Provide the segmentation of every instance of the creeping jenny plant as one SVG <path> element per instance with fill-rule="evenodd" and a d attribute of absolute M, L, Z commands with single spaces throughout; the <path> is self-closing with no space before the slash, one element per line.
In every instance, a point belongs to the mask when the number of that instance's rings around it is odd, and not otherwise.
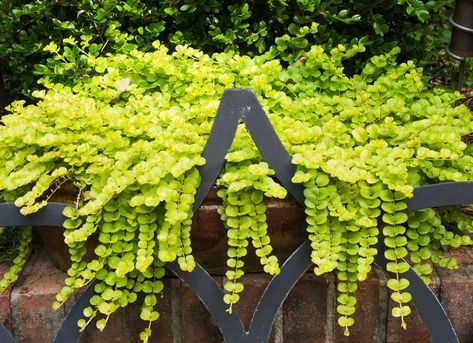
<path fill-rule="evenodd" d="M 163 287 L 164 265 L 176 259 L 183 270 L 192 271 L 195 265 L 191 247 L 190 234 L 194 196 L 200 181 L 197 167 L 206 163 L 201 155 L 224 89 L 237 87 L 253 89 L 297 168 L 293 181 L 304 185 L 305 207 L 315 275 L 335 271 L 338 279 L 338 321 L 347 336 L 354 321 L 356 284 L 365 279 L 372 266 L 378 240 L 384 239 L 388 268 L 394 275 L 388 282 L 395 305 L 391 313 L 405 326 L 405 318 L 411 311 L 407 280 L 403 276 L 410 262 L 426 282 L 432 269 L 430 262 L 453 268 L 456 262 L 444 255 L 442 247 L 470 244 L 470 237 L 450 232 L 441 220 L 457 221 L 462 231 L 473 231 L 470 221 L 453 207 L 440 211 L 429 209 L 407 214 L 405 200 L 412 196 L 414 186 L 445 181 L 473 180 L 472 148 L 461 141 L 461 136 L 473 131 L 468 108 L 454 105 L 460 94 L 425 86 L 420 70 L 411 63 L 395 64 L 397 50 L 371 59 L 360 74 L 349 76 L 344 73 L 343 63 L 362 50 L 364 46 L 338 47 L 328 52 L 315 45 L 296 63 L 287 67 L 265 54 L 253 58 L 226 53 L 209 56 L 191 48 L 180 46 L 172 53 L 155 41 L 155 51 L 147 53 L 134 50 L 127 55 L 89 56 L 87 62 L 95 71 L 70 87 L 42 80 L 46 89 L 35 92 L 37 104 L 12 103 L 0 129 L 0 188 L 3 201 L 14 201 L 25 215 L 36 211 L 46 204 L 51 189 L 68 179 L 80 189 L 78 205 L 65 209 L 65 240 L 69 247 L 73 264 L 53 307 L 58 308 L 74 291 L 97 279 L 96 292 L 78 325 L 83 329 L 94 320 L 97 327 L 103 330 L 112 312 L 136 301 L 138 293 L 145 293 L 140 317 L 151 324 L 159 315 L 155 307 Z M 287 191 L 273 179 L 273 172 L 263 160 L 242 123 L 217 183 L 223 204 L 219 212 L 228 230 L 228 256 L 224 299 L 230 313 L 243 289 L 244 259 L 249 243 L 253 245 L 265 271 L 272 275 L 279 273 L 279 263 L 267 233 L 264 197 L 284 198 Z M 86 242 L 93 233 L 98 234 L 99 244 L 91 261 L 85 261 Z M 150 326 L 141 333 L 141 339 L 146 342 L 151 334 Z"/>

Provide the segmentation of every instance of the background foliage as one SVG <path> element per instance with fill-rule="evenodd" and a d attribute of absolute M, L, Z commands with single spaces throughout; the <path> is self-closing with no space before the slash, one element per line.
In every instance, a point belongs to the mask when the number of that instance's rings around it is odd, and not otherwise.
<path fill-rule="evenodd" d="M 158 38 L 169 47 L 179 44 L 190 45 L 209 53 L 231 50 L 250 55 L 272 50 L 274 54 L 286 58 L 288 54 L 294 52 L 299 55 L 313 43 L 322 44 L 329 48 L 341 43 L 362 43 L 368 48 L 347 66 L 353 73 L 368 57 L 386 52 L 395 46 L 401 47 L 400 60 L 415 59 L 420 66 L 427 66 L 431 75 L 441 77 L 443 72 L 438 62 L 442 60 L 448 36 L 447 17 L 451 10 L 453 0 L 439 0 L 423 1 L 417 0 L 331 1 L 307 0 L 238 1 L 166 0 L 162 1 L 112 0 L 91 1 L 87 0 L 35 0 L 5 0 L 0 3 L 0 59 L 6 81 L 12 95 L 18 94 L 29 95 L 36 86 L 36 80 L 45 75 L 64 81 L 82 75 L 86 53 L 95 56 L 112 52 L 126 53 L 135 48 L 147 51 L 151 49 L 151 43 Z M 57 59 L 46 47 L 51 41 L 65 50 L 64 59 Z M 310 25 L 313 21 L 320 25 L 317 35 L 300 32 L 300 25 Z M 74 67 L 69 63 L 74 60 Z"/>

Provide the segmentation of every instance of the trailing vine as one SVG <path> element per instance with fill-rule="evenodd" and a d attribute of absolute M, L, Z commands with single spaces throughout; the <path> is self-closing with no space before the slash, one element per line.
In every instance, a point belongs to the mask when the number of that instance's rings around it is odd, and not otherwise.
<path fill-rule="evenodd" d="M 3 292 L 7 287 L 15 282 L 18 278 L 26 262 L 27 256 L 30 250 L 29 246 L 32 239 L 32 228 L 30 227 L 22 228 L 22 229 L 19 235 L 15 240 L 17 244 L 15 248 L 16 256 L 12 260 L 12 262 L 8 270 L 4 272 L 0 281 L 0 292 Z M 5 236 L 5 228 L 1 228 L 1 234 Z M 6 236 L 11 239 L 12 235 Z M 13 230 L 18 230 L 18 228 L 13 228 Z"/>
<path fill-rule="evenodd" d="M 275 174 L 265 162 L 253 163 L 246 161 L 237 164 L 230 162 L 226 164 L 225 171 L 216 184 L 223 187 L 216 194 L 223 199 L 223 206 L 218 210 L 228 230 L 227 234 L 229 248 L 227 265 L 230 269 L 225 274 L 228 280 L 224 285 L 224 289 L 228 292 L 224 297 L 225 303 L 229 304 L 228 312 L 232 314 L 232 307 L 239 299 L 239 295 L 244 289 L 243 283 L 237 282 L 244 274 L 243 268 L 244 264 L 243 258 L 247 253 L 247 247 L 250 239 L 264 271 L 270 275 L 277 275 L 280 271 L 277 256 L 271 254 L 273 249 L 270 243 L 270 238 L 267 233 L 266 212 L 266 207 L 263 202 L 264 196 L 269 197 L 285 198 L 287 191 L 269 176 Z M 226 158 L 233 160 L 238 158 L 230 156 Z"/>
<path fill-rule="evenodd" d="M 0 129 L 0 187 L 3 201 L 15 201 L 23 214 L 31 213 L 46 205 L 49 192 L 66 178 L 81 190 L 78 205 L 65 208 L 65 239 L 71 254 L 72 266 L 53 307 L 58 308 L 76 290 L 96 279 L 95 295 L 78 324 L 82 330 L 93 322 L 102 331 L 114 311 L 137 301 L 139 293 L 145 294 L 140 317 L 150 324 L 140 336 L 143 341 L 149 341 L 151 323 L 159 317 L 155 306 L 163 289 L 164 265 L 176 260 L 183 271 L 192 271 L 195 266 L 190 237 L 193 202 L 200 179 L 197 167 L 205 163 L 202 154 L 223 90 L 236 87 L 253 89 L 297 169 L 292 182 L 303 184 L 308 235 L 313 250 L 311 257 L 316 275 L 337 271 L 339 324 L 348 336 L 356 306 L 355 292 L 359 281 L 365 280 L 372 267 L 378 241 L 384 240 L 389 271 L 393 274 L 388 283 L 395 306 L 392 312 L 404 328 L 411 298 L 405 273 L 410 262 L 427 282 L 432 269 L 430 262 L 453 268 L 456 261 L 445 256 L 441 248 L 471 244 L 471 238 L 463 232 L 473 230 L 463 214 L 452 208 L 440 211 L 428 210 L 407 214 L 405 200 L 413 196 L 413 187 L 436 182 L 473 180 L 471 150 L 460 138 L 473 130 L 470 113 L 465 106 L 454 106 L 460 95 L 443 89 L 426 87 L 422 79 L 422 71 L 411 62 L 396 65 L 395 59 L 398 49 L 371 59 L 360 74 L 347 76 L 342 65 L 364 50 L 362 45 L 339 46 L 327 52 L 320 46 L 313 46 L 297 62 L 285 67 L 269 53 L 251 58 L 228 52 L 210 56 L 192 48 L 179 46 L 172 53 L 156 41 L 152 52 L 130 51 L 127 55 L 88 56 L 87 63 L 98 75 L 85 77 L 69 87 L 43 78 L 45 89 L 34 93 L 38 102 L 32 106 L 19 101 L 11 105 Z M 279 263 L 267 232 L 265 198 L 285 198 L 287 191 L 274 180 L 274 174 L 255 147 L 243 124 L 239 124 L 235 139 L 217 182 L 218 196 L 224 200 L 219 213 L 227 228 L 228 254 L 224 299 L 230 313 L 243 290 L 244 258 L 251 243 L 265 272 L 272 275 L 279 274 Z M 86 243 L 94 234 L 98 237 L 93 259 L 85 261 Z M 442 223 L 442 215 L 461 224 L 458 234 Z"/>

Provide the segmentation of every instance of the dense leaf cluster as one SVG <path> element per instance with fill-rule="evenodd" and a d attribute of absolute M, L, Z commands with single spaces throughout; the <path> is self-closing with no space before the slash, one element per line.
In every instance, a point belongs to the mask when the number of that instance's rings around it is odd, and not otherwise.
<path fill-rule="evenodd" d="M 152 49 L 151 43 L 158 39 L 168 46 L 189 45 L 209 53 L 233 50 L 245 54 L 254 55 L 269 51 L 286 58 L 291 54 L 299 55 L 313 44 L 322 44 L 330 48 L 338 44 L 361 43 L 368 47 L 367 52 L 351 62 L 352 69 L 356 70 L 369 57 L 388 51 L 397 45 L 402 48 L 403 60 L 416 59 L 420 65 L 432 66 L 431 72 L 437 76 L 441 71 L 438 64 L 439 57 L 443 55 L 448 36 L 447 19 L 452 7 L 453 0 L 432 0 L 348 1 L 332 0 L 328 1 L 308 0 L 239 1 L 165 0 L 161 1 L 111 0 L 94 1 L 84 0 L 7 0 L 0 3 L 0 60 L 12 94 L 30 95 L 40 76 L 52 76 L 58 81 L 69 81 L 88 73 L 86 55 L 98 56 L 110 52 L 127 53 L 136 48 L 148 51 Z M 321 24 L 317 36 L 300 33 L 300 27 L 314 23 Z M 64 53 L 60 59 L 46 47 L 53 41 Z"/>
<path fill-rule="evenodd" d="M 426 280 L 432 269 L 430 262 L 454 268 L 455 262 L 443 254 L 442 246 L 454 247 L 472 243 L 467 235 L 453 233 L 433 209 L 406 215 L 405 199 L 411 197 L 415 186 L 444 181 L 473 180 L 471 149 L 460 138 L 473 130 L 469 109 L 463 106 L 454 107 L 460 94 L 427 87 L 422 80 L 422 71 L 411 62 L 396 64 L 395 57 L 399 49 L 371 58 L 357 75 L 347 76 L 343 64 L 366 49 L 361 45 L 338 46 L 327 52 L 315 44 L 297 60 L 285 67 L 269 53 L 255 57 L 241 56 L 230 52 L 207 55 L 195 49 L 178 45 L 173 53 L 156 41 L 152 52 L 133 51 L 106 57 L 89 55 L 85 63 L 97 74 L 69 86 L 44 80 L 46 89 L 33 93 L 38 100 L 37 105 L 27 105 L 22 101 L 12 103 L 0 129 L 0 190 L 4 201 L 15 201 L 25 215 L 46 205 L 49 190 L 65 180 L 73 182 L 79 190 L 77 206 L 66 209 L 65 236 L 73 261 L 63 288 L 57 296 L 56 308 L 77 289 L 98 278 L 96 293 L 79 324 L 83 329 L 95 318 L 97 328 L 103 329 L 110 315 L 119 308 L 137 301 L 139 292 L 145 294 L 140 318 L 150 323 L 159 317 L 155 307 L 158 294 L 163 288 L 164 263 L 177 260 L 183 270 L 193 270 L 195 263 L 191 250 L 190 229 L 194 196 L 200 181 L 196 167 L 205 163 L 201 155 L 224 89 L 237 87 L 253 89 L 297 168 L 293 181 L 304 185 L 305 206 L 315 274 L 337 271 L 339 323 L 347 335 L 354 322 L 356 284 L 366 278 L 377 252 L 375 246 L 379 239 L 384 239 L 388 269 L 395 275 L 388 282 L 395 303 L 392 314 L 402 320 L 410 313 L 408 282 L 403 276 L 409 260 Z M 270 274 L 279 273 L 279 262 L 272 249 L 267 231 L 264 197 L 284 198 L 287 192 L 273 178 L 274 173 L 263 160 L 241 123 L 217 183 L 223 204 L 219 212 L 228 230 L 228 257 L 224 299 L 231 311 L 244 287 L 239 280 L 243 274 L 244 259 L 250 241 L 265 271 Z M 86 241 L 94 234 L 98 236 L 99 244 L 91 261 L 85 261 Z M 448 222 L 463 215 L 454 209 L 446 209 Z M 462 220 L 459 229 L 471 231 L 471 221 Z M 140 337 L 146 342 L 151 334 L 149 326 Z"/>

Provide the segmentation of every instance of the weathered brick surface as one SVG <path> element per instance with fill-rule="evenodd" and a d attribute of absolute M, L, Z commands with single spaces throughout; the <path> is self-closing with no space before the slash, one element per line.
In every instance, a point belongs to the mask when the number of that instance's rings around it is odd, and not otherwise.
<path fill-rule="evenodd" d="M 343 330 L 338 324 L 335 324 L 336 342 L 380 342 L 385 339 L 386 323 L 383 321 L 386 319 L 387 303 L 386 279 L 383 272 L 377 269 L 373 269 L 368 276 L 367 280 L 359 283 L 358 288 L 355 294 L 357 300 L 356 311 L 354 315 L 355 323 L 350 329 L 350 336 L 343 336 Z"/>
<path fill-rule="evenodd" d="M 246 329 L 248 330 L 255 310 L 257 305 L 263 294 L 270 280 L 270 276 L 263 274 L 257 273 L 259 274 L 248 274 L 244 276 L 241 280 L 245 287 L 244 291 L 240 294 L 241 298 L 239 302 L 236 305 L 236 310 L 240 317 Z M 269 343 L 273 343 L 275 338 L 274 327 L 270 337 Z"/>
<path fill-rule="evenodd" d="M 388 321 L 387 332 L 387 343 L 415 343 L 430 342 L 430 336 L 417 311 L 412 303 L 410 305 L 412 312 L 405 320 L 407 325 L 407 329 L 403 329 L 400 325 L 401 322 L 399 318 L 392 318 L 391 311 L 395 304 L 390 298 L 389 303 Z M 431 276 L 431 282 L 429 286 L 436 296 L 439 296 L 440 281 L 435 269 Z"/>
<path fill-rule="evenodd" d="M 401 327 L 401 322 L 399 318 L 392 318 L 391 311 L 394 304 L 392 300 L 390 300 L 389 310 L 388 317 L 388 331 L 387 342 L 390 343 L 426 343 L 430 342 L 430 337 L 421 319 L 413 305 L 411 304 L 412 313 L 407 317 L 406 316 L 405 320 L 407 327 L 405 330 Z"/>
<path fill-rule="evenodd" d="M 164 289 L 162 293 L 157 296 L 158 302 L 155 309 L 160 313 L 159 319 L 153 323 L 151 327 L 152 331 L 151 342 L 173 342 L 173 322 L 172 299 L 174 291 L 173 287 L 177 287 L 179 283 L 178 279 L 168 279 L 164 280 Z M 139 342 L 139 333 L 148 326 L 148 322 L 144 322 L 140 317 L 141 307 L 144 300 L 144 296 L 140 296 L 137 301 L 126 308 L 126 323 L 128 327 L 130 342 Z"/>
<path fill-rule="evenodd" d="M 124 317 L 124 310 L 119 310 L 112 314 L 109 318 L 106 325 L 105 329 L 101 332 L 95 327 L 95 323 L 89 324 L 82 336 L 80 340 L 81 343 L 101 343 L 105 341 L 112 343 L 123 343 L 127 342 L 126 337 Z"/>
<path fill-rule="evenodd" d="M 0 321 L 10 332 L 12 329 L 12 320 L 10 308 L 10 298 L 12 290 L 12 285 L 4 291 L 4 292 L 0 294 Z M 2 275 L 9 269 L 9 265 L 3 262 L 0 266 L 0 275 Z"/>
<path fill-rule="evenodd" d="M 283 341 L 286 343 L 321 343 L 327 341 L 327 304 L 328 282 L 327 278 L 323 277 L 317 277 L 312 274 L 305 274 L 299 281 L 291 291 L 283 306 Z"/>
<path fill-rule="evenodd" d="M 303 209 L 296 201 L 289 197 L 289 199 L 283 200 L 274 199 L 267 203 L 267 213 L 268 233 L 271 238 L 274 249 L 281 261 L 286 260 L 299 246 L 302 243 L 307 239 L 308 235 L 306 231 L 307 224 L 305 220 L 306 216 Z"/>
<path fill-rule="evenodd" d="M 51 342 L 65 316 L 65 311 L 63 307 L 56 312 L 50 307 L 55 298 L 55 294 L 60 290 L 65 274 L 56 268 L 48 257 L 43 249 L 36 247 L 27 265 L 22 277 L 17 283 L 11 295 L 11 310 L 13 322 L 13 333 L 16 339 L 23 343 L 47 343 Z"/>
<path fill-rule="evenodd" d="M 191 289 L 190 290 L 182 281 L 180 284 L 180 295 L 179 299 L 180 317 L 181 337 L 182 343 L 200 343 L 204 342 L 209 343 L 221 343 L 223 340 L 222 336 L 219 330 L 211 316 L 204 306 Z M 220 276 L 217 280 L 221 286 L 222 283 L 222 279 Z"/>
<path fill-rule="evenodd" d="M 227 243 L 226 232 L 217 210 L 220 200 L 212 193 L 206 199 L 204 203 L 196 212 L 194 216 L 191 237 L 197 260 L 211 273 L 223 275 L 225 271 L 225 267 L 221 262 L 226 260 Z M 280 261 L 284 261 L 303 242 L 307 239 L 305 216 L 303 208 L 293 200 L 281 200 L 273 199 L 267 202 L 267 213 L 268 233 L 271 238 L 271 243 Z M 245 259 L 245 269 L 249 272 L 263 271 L 258 259 L 251 249 Z"/>
<path fill-rule="evenodd" d="M 356 322 L 349 337 L 345 337 L 336 323 L 333 276 L 317 277 L 308 272 L 292 289 L 275 324 L 270 342 L 279 343 L 344 342 L 429 342 L 430 338 L 422 322 L 414 312 L 407 320 L 408 330 L 400 329 L 398 320 L 386 315 L 394 303 L 388 303 L 385 279 L 380 271 L 373 271 L 366 282 L 360 283 L 357 293 L 358 302 L 355 317 Z M 41 247 L 36 247 L 22 276 L 11 292 L 7 292 L 0 296 L 0 319 L 10 328 L 19 342 L 51 342 L 65 315 L 66 307 L 58 311 L 52 311 L 51 304 L 56 293 L 61 287 L 66 274 L 54 267 L 50 259 Z M 165 291 L 160 295 L 157 307 L 162 317 L 152 326 L 153 334 L 150 342 L 171 343 L 222 342 L 223 338 L 212 318 L 196 295 L 182 282 L 175 278 L 165 278 Z M 432 289 L 438 294 L 462 342 L 473 342 L 473 249 L 469 248 L 452 253 L 459 259 L 460 270 L 453 271 L 437 268 L 438 273 L 433 276 Z M 80 340 L 85 343 L 106 342 L 139 342 L 139 332 L 147 325 L 139 318 L 141 298 L 136 303 L 112 316 L 105 331 L 100 333 L 91 326 Z M 247 328 L 256 306 L 270 279 L 267 275 L 256 273 L 247 273 L 242 279 L 246 288 L 236 309 Z M 217 281 L 222 285 L 223 277 L 216 276 Z M 0 265 L 0 273 L 7 267 Z"/>
<path fill-rule="evenodd" d="M 442 268 L 436 268 L 441 279 L 440 294 L 440 299 L 454 327 L 461 342 L 473 342 L 473 258 L 471 249 L 459 249 L 450 255 L 456 257 L 459 263 L 459 269 L 453 271 Z"/>
<path fill-rule="evenodd" d="M 221 263 L 227 259 L 227 245 L 226 230 L 216 209 L 221 205 L 221 201 L 216 194 L 216 190 L 212 189 L 201 206 L 194 214 L 191 235 L 195 257 L 212 275 L 223 275 L 226 267 Z M 307 238 L 305 216 L 304 210 L 295 200 L 288 196 L 286 200 L 272 199 L 266 201 L 267 213 L 268 232 L 275 252 L 282 262 Z M 69 255 L 67 247 L 63 241 L 63 230 L 59 228 L 43 228 L 38 231 L 47 249 L 58 267 L 65 271 L 70 265 Z M 61 191 L 54 194 L 51 200 L 59 202 L 74 203 L 76 199 L 78 190 L 74 185 L 66 183 Z M 254 253 L 250 252 L 245 259 L 247 272 L 262 272 L 262 267 Z M 97 237 L 93 235 L 88 241 L 89 253 L 97 244 Z"/>

